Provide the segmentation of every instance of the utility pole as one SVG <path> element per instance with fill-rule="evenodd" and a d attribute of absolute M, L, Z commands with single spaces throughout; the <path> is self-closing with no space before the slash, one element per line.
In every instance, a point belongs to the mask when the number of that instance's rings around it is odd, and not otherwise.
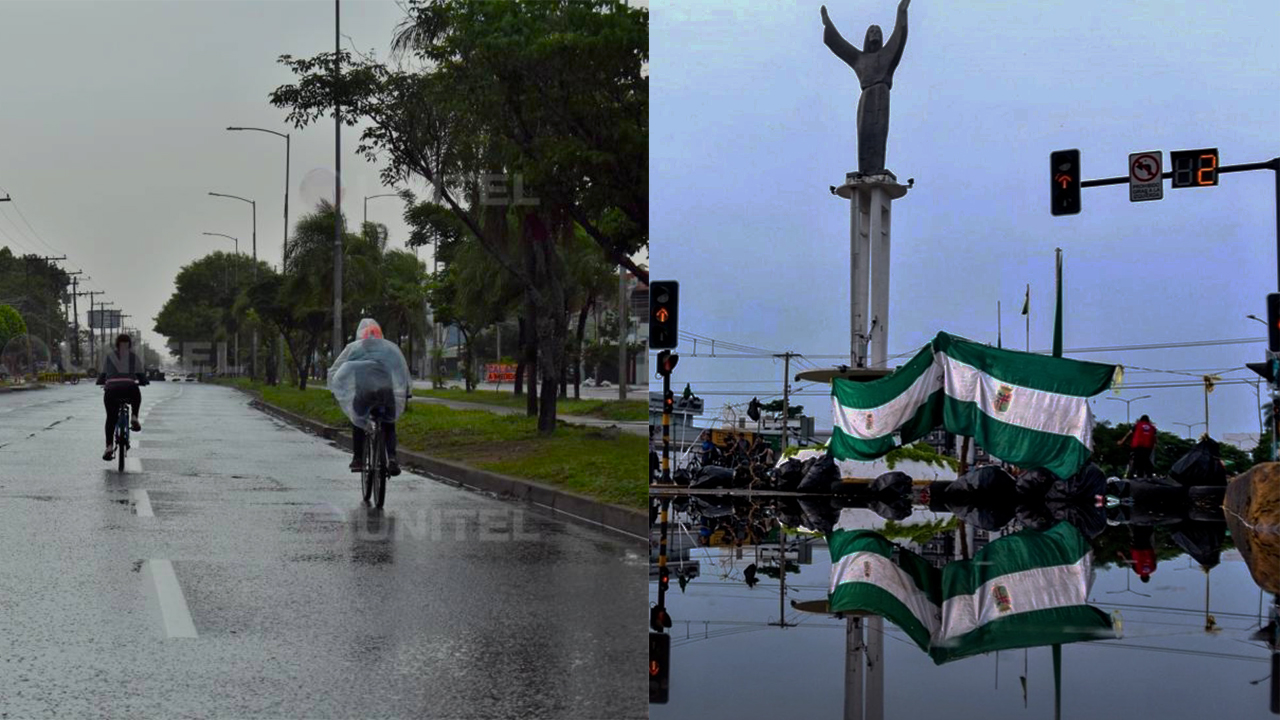
<path fill-rule="evenodd" d="M 83 295 L 89 296 L 90 306 L 88 319 L 89 331 L 89 337 L 88 342 L 90 354 L 90 361 L 92 369 L 96 370 L 98 365 L 94 339 L 94 326 L 93 322 L 94 314 L 94 296 L 104 294 L 104 291 L 85 291 Z M 99 325 L 102 320 L 99 319 Z"/>
<path fill-rule="evenodd" d="M 99 343 L 105 354 L 108 343 L 106 343 L 107 337 L 106 331 L 109 329 L 106 326 L 105 306 L 114 304 L 113 300 L 112 302 L 98 302 L 100 325 L 99 331 L 100 331 Z"/>
<path fill-rule="evenodd" d="M 77 300 L 79 296 L 87 295 L 89 293 L 83 293 L 78 291 L 78 278 L 73 278 L 72 308 L 73 316 L 73 362 L 78 366 L 82 365 L 83 359 L 80 342 L 78 319 L 78 305 Z"/>
<path fill-rule="evenodd" d="M 783 421 L 779 453 L 779 457 L 785 452 L 788 446 L 789 438 L 789 389 L 790 385 L 789 362 L 794 353 L 787 352 L 774 357 L 782 357 L 784 361 L 783 416 Z"/>
<path fill-rule="evenodd" d="M 335 0 L 335 48 L 334 71 L 335 90 L 334 105 L 335 127 L 335 170 L 334 203 L 334 274 L 333 297 L 333 323 L 330 362 L 334 360 L 342 347 L 342 274 L 343 270 L 341 224 L 341 156 L 340 143 L 341 113 L 336 91 L 340 74 L 340 0 Z"/>
<path fill-rule="evenodd" d="M 618 357 L 619 379 L 619 400 L 627 400 L 627 388 L 629 376 L 627 364 L 627 341 L 629 313 L 629 305 L 626 301 L 626 269 L 619 266 L 619 333 L 618 337 L 619 351 Z"/>
<path fill-rule="evenodd" d="M 75 293 L 78 286 L 77 282 L 78 276 L 83 274 L 82 269 L 74 272 L 67 272 L 66 274 L 71 277 L 72 285 L 72 292 L 69 294 L 70 298 L 70 303 L 64 303 L 64 326 L 74 326 L 75 317 L 72 322 L 67 322 L 65 318 L 65 310 L 71 310 L 74 314 L 75 298 Z M 68 343 L 68 350 L 71 355 L 70 361 L 78 365 L 79 361 L 72 342 L 78 343 L 78 334 L 75 334 Z M 65 371 L 66 362 L 63 365 Z"/>

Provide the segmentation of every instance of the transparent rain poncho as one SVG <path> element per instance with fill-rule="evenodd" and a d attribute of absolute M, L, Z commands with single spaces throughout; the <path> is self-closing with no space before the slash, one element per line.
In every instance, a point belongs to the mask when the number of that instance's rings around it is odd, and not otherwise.
<path fill-rule="evenodd" d="M 357 340 L 347 345 L 329 369 L 327 384 L 338 404 L 354 425 L 367 430 L 372 400 L 380 394 L 384 397 L 389 393 L 394 399 L 394 414 L 391 420 L 398 419 L 404 412 L 410 391 L 410 378 L 408 364 L 397 345 L 381 337 L 381 329 L 375 320 L 366 318 L 361 321 L 356 334 Z"/>

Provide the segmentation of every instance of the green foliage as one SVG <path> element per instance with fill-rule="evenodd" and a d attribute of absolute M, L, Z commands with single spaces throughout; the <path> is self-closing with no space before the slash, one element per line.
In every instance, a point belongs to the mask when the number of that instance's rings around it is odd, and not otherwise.
<path fill-rule="evenodd" d="M 559 410 L 567 415 L 598 418 L 619 421 L 640 421 L 648 419 L 648 402 L 644 400 L 585 400 L 559 400 Z M 527 400 L 523 395 L 519 396 L 503 391 L 476 390 L 469 392 L 454 388 L 449 389 L 414 389 L 413 394 L 419 396 L 522 409 L 526 406 Z"/>
<path fill-rule="evenodd" d="M 1260 438 L 1258 443 L 1251 453 L 1251 459 L 1254 464 L 1272 461 L 1272 435 L 1269 428 Z"/>
<path fill-rule="evenodd" d="M 794 446 L 790 446 L 784 449 L 781 454 L 781 457 L 785 459 L 796 455 L 802 451 L 812 451 L 825 452 L 828 448 L 828 444 L 819 444 L 804 447 Z"/>
<path fill-rule="evenodd" d="M 880 534 L 891 540 L 901 540 L 923 545 L 937 535 L 952 531 L 959 526 L 959 520 L 955 517 L 914 523 L 899 523 L 893 520 L 887 520 L 885 526 L 880 530 Z"/>
<path fill-rule="evenodd" d="M 950 469 L 955 472 L 959 472 L 959 461 L 955 458 L 938 454 L 931 446 L 924 442 L 918 442 L 914 444 L 895 448 L 885 455 L 886 464 L 892 470 L 899 461 L 914 461 L 923 462 L 927 464 Z"/>
<path fill-rule="evenodd" d="M 0 305 L 0 349 L 2 349 L 10 339 L 26 334 L 26 325 L 24 320 L 15 308 L 9 305 Z"/>
<path fill-rule="evenodd" d="M 24 322 L 23 330 L 9 335 L 30 333 L 52 348 L 70 336 L 64 317 L 64 301 L 69 304 L 70 276 L 54 262 L 29 254 L 17 256 L 6 246 L 0 248 L 0 298 L 17 312 Z M 6 331 L 0 327 L 0 337 Z"/>

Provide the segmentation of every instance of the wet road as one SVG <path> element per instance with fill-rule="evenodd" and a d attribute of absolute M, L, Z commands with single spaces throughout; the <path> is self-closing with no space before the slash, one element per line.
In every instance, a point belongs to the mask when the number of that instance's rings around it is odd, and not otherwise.
<path fill-rule="evenodd" d="M 363 509 L 346 452 L 249 408 L 245 396 L 221 387 L 160 382 L 144 388 L 143 425 L 124 476 L 101 459 L 103 413 L 100 389 L 87 384 L 0 395 L 0 627 L 0 717 L 268 717 L 612 718 L 645 717 L 643 633 L 633 620 L 643 611 L 644 544 L 619 535 L 563 522 L 539 510 L 456 488 L 408 472 L 392 480 L 384 513 Z"/>

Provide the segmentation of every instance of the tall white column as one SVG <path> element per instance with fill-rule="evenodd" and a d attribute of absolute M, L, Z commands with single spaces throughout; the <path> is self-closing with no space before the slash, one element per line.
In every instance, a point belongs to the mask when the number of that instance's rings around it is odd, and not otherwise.
<path fill-rule="evenodd" d="M 863 720 L 863 680 L 862 673 L 864 660 L 863 653 L 864 649 L 863 640 L 862 621 L 860 617 L 847 617 L 846 622 L 845 690 L 843 720 Z"/>
<path fill-rule="evenodd" d="M 865 366 L 867 360 L 868 296 L 869 292 L 871 249 L 868 205 L 870 199 L 865 191 L 854 189 L 850 196 L 851 278 L 851 367 Z"/>
<path fill-rule="evenodd" d="M 891 201 L 882 185 L 873 185 L 869 193 L 871 200 L 869 209 L 870 219 L 871 274 L 870 289 L 870 319 L 872 323 L 870 334 L 870 367 L 885 368 L 887 363 L 887 347 L 889 308 L 890 251 L 890 216 Z"/>

